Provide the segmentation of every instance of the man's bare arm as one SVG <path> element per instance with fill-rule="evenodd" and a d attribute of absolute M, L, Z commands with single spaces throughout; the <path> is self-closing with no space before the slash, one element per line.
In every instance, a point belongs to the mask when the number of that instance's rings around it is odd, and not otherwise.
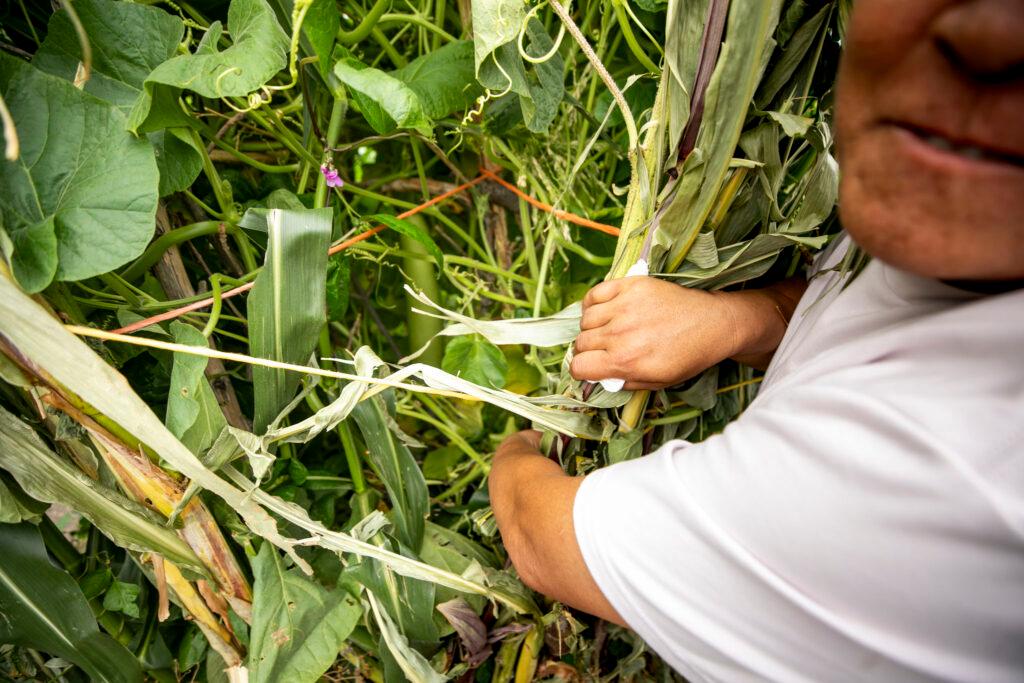
<path fill-rule="evenodd" d="M 495 454 L 489 480 L 489 490 L 491 502 L 503 541 L 512 562 L 524 583 L 540 593 L 581 610 L 621 625 L 625 625 L 622 619 L 604 596 L 588 570 L 576 539 L 573 523 L 573 502 L 583 478 L 567 476 L 560 467 L 538 451 L 540 432 L 529 430 L 508 437 Z"/>

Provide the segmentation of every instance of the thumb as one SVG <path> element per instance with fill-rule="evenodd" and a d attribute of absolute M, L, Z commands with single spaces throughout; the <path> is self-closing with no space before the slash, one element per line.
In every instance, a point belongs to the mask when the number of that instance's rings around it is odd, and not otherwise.
<path fill-rule="evenodd" d="M 595 350 L 580 353 L 574 356 L 570 365 L 570 373 L 577 380 L 597 381 L 616 376 L 618 369 L 609 352 L 604 350 Z"/>

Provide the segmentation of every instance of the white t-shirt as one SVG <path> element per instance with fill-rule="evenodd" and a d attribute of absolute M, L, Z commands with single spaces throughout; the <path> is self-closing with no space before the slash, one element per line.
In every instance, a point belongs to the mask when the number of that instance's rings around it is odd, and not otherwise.
<path fill-rule="evenodd" d="M 834 271 L 812 278 L 757 397 L 735 423 L 699 444 L 671 441 L 649 456 L 608 467 L 586 477 L 575 499 L 574 524 L 585 562 L 605 596 L 630 626 L 673 667 L 693 681 L 1024 681 L 1024 290 L 981 297 L 874 261 L 843 290 Z"/>

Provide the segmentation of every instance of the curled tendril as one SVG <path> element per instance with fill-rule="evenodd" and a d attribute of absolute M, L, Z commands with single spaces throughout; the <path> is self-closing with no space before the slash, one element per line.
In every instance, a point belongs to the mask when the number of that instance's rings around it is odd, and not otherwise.
<path fill-rule="evenodd" d="M 246 99 L 247 104 L 245 108 L 236 107 L 227 97 L 221 97 L 221 100 L 230 108 L 237 113 L 243 114 L 260 108 L 262 105 L 270 103 L 272 99 L 272 94 L 265 85 L 261 88 L 261 92 L 253 92 L 248 95 Z"/>
<path fill-rule="evenodd" d="M 221 83 L 224 78 L 233 73 L 240 73 L 242 70 L 237 65 L 226 69 L 217 76 L 215 83 L 215 87 L 219 97 L 223 98 Z"/>
<path fill-rule="evenodd" d="M 528 54 L 523 43 L 527 30 L 528 23 L 541 8 L 544 4 L 539 4 L 531 8 L 525 16 L 519 31 L 517 38 L 517 46 L 520 57 L 525 61 L 532 64 L 540 64 L 548 61 L 556 54 L 560 47 L 561 43 L 566 31 L 565 24 L 560 24 L 559 32 L 551 49 L 546 53 L 540 56 L 532 56 Z"/>
<path fill-rule="evenodd" d="M 472 122 L 472 119 L 482 115 L 484 105 L 492 99 L 497 99 L 507 94 L 511 91 L 513 83 L 510 76 L 497 59 L 494 59 L 494 64 L 505 78 L 507 83 L 503 90 L 496 92 L 490 88 L 486 88 L 483 94 L 476 99 L 475 107 L 468 112 L 462 121 L 462 125 L 467 125 Z"/>

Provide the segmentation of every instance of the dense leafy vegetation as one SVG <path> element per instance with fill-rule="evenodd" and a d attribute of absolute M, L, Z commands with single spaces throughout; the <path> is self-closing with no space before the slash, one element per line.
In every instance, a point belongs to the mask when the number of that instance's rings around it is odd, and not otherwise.
<path fill-rule="evenodd" d="M 695 288 L 743 287 L 792 274 L 831 234 L 838 173 L 831 152 L 831 91 L 846 5 L 842 0 L 612 0 L 565 8 L 560 2 L 257 0 L 134 3 L 114 0 L 63 0 L 55 12 L 45 3 L 13 2 L 3 11 L 0 77 L 6 158 L 0 169 L 0 593 L 0 671 L 17 680 L 377 680 L 671 680 L 674 675 L 630 632 L 553 604 L 523 587 L 507 563 L 487 500 L 489 456 L 504 436 L 531 423 L 548 432 L 544 447 L 572 473 L 632 458 L 671 438 L 701 439 L 723 428 L 755 394 L 759 373 L 728 362 L 668 391 L 630 393 L 573 381 L 565 370 L 584 292 L 604 277 L 620 277 L 642 260 L 652 272 Z"/>

